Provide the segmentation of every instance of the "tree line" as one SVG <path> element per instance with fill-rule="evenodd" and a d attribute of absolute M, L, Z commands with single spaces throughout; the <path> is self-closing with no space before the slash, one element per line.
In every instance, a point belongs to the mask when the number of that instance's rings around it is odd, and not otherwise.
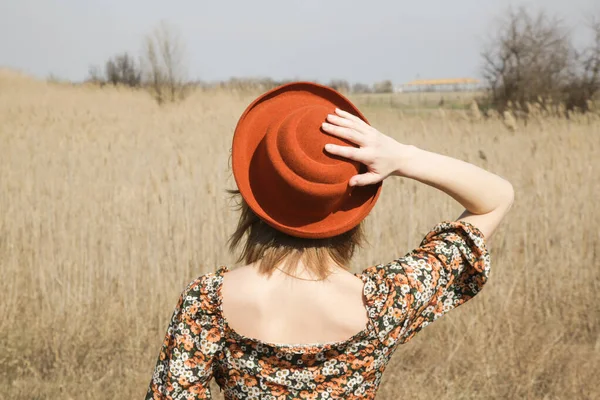
<path fill-rule="evenodd" d="M 481 53 L 482 73 L 485 84 L 485 93 L 478 101 L 483 109 L 493 109 L 502 112 L 508 108 L 515 108 L 525 113 L 532 104 L 546 109 L 554 104 L 562 104 L 569 110 L 588 111 L 594 98 L 600 94 L 600 16 L 588 17 L 585 28 L 588 33 L 588 41 L 582 46 L 575 46 L 569 27 L 559 18 L 549 16 L 542 11 L 534 14 L 523 8 L 509 9 L 504 13 L 499 24 L 492 30 L 490 39 Z M 90 67 L 88 81 L 102 85 L 121 85 L 147 88 L 159 104 L 181 100 L 189 93 L 192 87 L 219 87 L 244 90 L 267 90 L 288 82 L 266 78 L 232 78 L 228 81 L 211 84 L 187 79 L 185 64 L 185 45 L 173 27 L 164 22 L 144 39 L 143 51 L 138 61 L 128 53 L 119 54 L 106 61 L 104 68 Z M 335 79 L 326 84 L 337 90 L 348 93 L 390 93 L 395 90 L 392 81 L 386 80 L 370 85 L 362 83 L 350 83 L 345 80 Z"/>
<path fill-rule="evenodd" d="M 122 85 L 137 88 L 143 87 L 149 90 L 159 104 L 181 100 L 185 97 L 192 84 L 186 79 L 185 58 L 185 47 L 176 29 L 164 21 L 156 27 L 154 31 L 144 38 L 143 51 L 138 61 L 127 52 L 112 57 L 106 61 L 103 69 L 96 66 L 90 67 L 87 81 L 98 85 Z"/>

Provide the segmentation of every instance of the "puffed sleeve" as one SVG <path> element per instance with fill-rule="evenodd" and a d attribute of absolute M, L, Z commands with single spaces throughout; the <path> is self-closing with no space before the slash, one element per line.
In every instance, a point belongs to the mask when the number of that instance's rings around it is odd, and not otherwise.
<path fill-rule="evenodd" d="M 490 258 L 485 239 L 481 231 L 473 225 L 465 221 L 443 221 L 435 226 L 425 237 L 417 248 L 391 263 L 374 266 L 365 270 L 368 281 L 365 287 L 369 307 L 369 313 L 381 341 L 388 346 L 406 343 L 422 329 L 443 315 L 474 297 L 487 282 L 490 270 Z"/>
<path fill-rule="evenodd" d="M 216 354 L 219 350 L 221 334 L 218 325 L 218 318 L 214 311 L 210 281 L 208 275 L 204 275 L 189 284 L 180 297 L 169 324 L 146 396 L 146 400 L 186 399 L 184 400 L 211 399 L 209 384 L 210 380 L 213 376 L 213 364 Z"/>

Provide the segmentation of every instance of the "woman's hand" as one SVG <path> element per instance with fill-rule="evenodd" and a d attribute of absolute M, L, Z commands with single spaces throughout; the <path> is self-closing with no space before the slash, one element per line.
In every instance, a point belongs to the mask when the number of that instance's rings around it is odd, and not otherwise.
<path fill-rule="evenodd" d="M 328 115 L 327 122 L 323 122 L 322 129 L 329 134 L 356 144 L 360 148 L 330 144 L 325 145 L 325 150 L 331 154 L 359 162 L 367 166 L 368 172 L 354 176 L 350 179 L 349 186 L 363 186 L 377 183 L 392 175 L 401 175 L 406 176 L 403 170 L 405 166 L 409 165 L 409 161 L 416 151 L 416 147 L 402 144 L 380 132 L 366 123 L 356 116 L 336 108 L 335 114 Z"/>
<path fill-rule="evenodd" d="M 368 172 L 354 176 L 350 179 L 350 186 L 361 186 L 377 183 L 391 175 L 397 175 L 413 179 L 443 191 L 464 206 L 465 210 L 458 219 L 470 222 L 481 230 L 485 237 L 489 238 L 511 207 L 514 200 L 514 191 L 511 184 L 501 177 L 469 163 L 443 155 L 423 150 L 411 145 L 404 145 L 378 131 L 357 117 L 336 108 L 336 115 L 329 115 L 322 128 L 326 133 L 356 144 L 360 148 L 328 144 L 324 147 L 327 152 L 365 164 L 368 168 Z"/>

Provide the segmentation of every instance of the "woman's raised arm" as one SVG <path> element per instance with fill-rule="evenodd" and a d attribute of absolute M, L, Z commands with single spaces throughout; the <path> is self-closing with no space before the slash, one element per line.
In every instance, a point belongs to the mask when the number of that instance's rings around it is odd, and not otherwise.
<path fill-rule="evenodd" d="M 402 144 L 390 137 L 385 135 L 355 116 L 337 109 L 336 114 L 329 115 L 327 122 L 323 124 L 323 131 L 354 143 L 359 147 L 341 146 L 329 144 L 324 148 L 330 153 L 366 164 L 369 172 L 351 177 L 350 185 L 362 186 L 376 183 L 390 176 L 400 176 L 410 178 L 429 185 L 445 192 L 461 204 L 466 210 L 456 219 L 469 222 L 481 230 L 486 238 L 490 237 L 511 207 L 514 199 L 514 192 L 511 184 L 501 177 L 469 163 L 446 156 L 420 149 L 414 146 Z"/>

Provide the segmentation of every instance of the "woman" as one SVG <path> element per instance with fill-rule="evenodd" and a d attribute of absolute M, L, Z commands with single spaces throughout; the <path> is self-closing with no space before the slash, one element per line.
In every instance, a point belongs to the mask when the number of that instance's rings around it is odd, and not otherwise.
<path fill-rule="evenodd" d="M 370 126 L 359 110 L 342 95 L 329 88 L 310 83 L 296 82 L 276 88 L 255 100 L 240 118 L 233 138 L 232 167 L 240 199 L 241 213 L 238 227 L 230 239 L 232 249 L 242 246 L 240 260 L 247 265 L 231 270 L 223 266 L 192 281 L 183 292 L 171 320 L 148 391 L 147 399 L 210 399 L 209 380 L 214 377 L 227 399 L 374 399 L 385 367 L 398 345 L 406 343 L 426 325 L 477 295 L 487 280 L 491 263 L 486 243 L 512 205 L 514 193 L 510 182 L 473 165 L 398 142 Z M 456 221 L 441 221 L 426 235 L 419 247 L 392 262 L 369 267 L 354 275 L 346 269 L 355 248 L 361 242 L 362 222 L 378 200 L 383 180 L 393 175 L 413 179 L 444 191 L 466 208 Z"/>

